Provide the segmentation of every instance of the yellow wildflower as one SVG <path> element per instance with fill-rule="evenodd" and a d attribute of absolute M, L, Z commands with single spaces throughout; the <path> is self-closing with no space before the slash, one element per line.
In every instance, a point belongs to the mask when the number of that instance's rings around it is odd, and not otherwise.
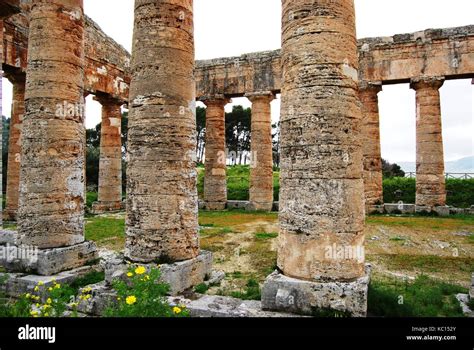
<path fill-rule="evenodd" d="M 135 304 L 137 300 L 135 296 L 128 296 L 126 299 L 126 303 L 129 305 L 131 305 Z"/>
<path fill-rule="evenodd" d="M 33 311 L 30 312 L 30 315 L 33 316 L 38 315 L 38 311 L 33 310 Z"/>
<path fill-rule="evenodd" d="M 50 298 L 47 299 L 47 304 L 52 304 L 52 299 Z"/>
<path fill-rule="evenodd" d="M 141 266 L 137 267 L 135 270 L 135 272 L 137 275 L 141 275 L 145 273 L 146 271 L 145 267 Z"/>
<path fill-rule="evenodd" d="M 38 286 L 43 286 L 44 284 L 44 282 L 43 281 L 39 281 L 38 284 Z"/>
<path fill-rule="evenodd" d="M 61 285 L 59 284 L 55 284 L 54 287 L 56 289 L 60 289 L 61 287 Z"/>
<path fill-rule="evenodd" d="M 39 287 L 37 285 L 34 289 L 35 292 L 38 292 L 39 291 Z"/>
<path fill-rule="evenodd" d="M 44 316 L 45 317 L 49 317 L 49 313 L 45 313 Z"/>
<path fill-rule="evenodd" d="M 50 292 L 54 289 L 51 287 L 49 287 L 48 290 Z"/>
<path fill-rule="evenodd" d="M 133 277 L 133 273 L 132 272 L 128 272 L 127 275 L 129 277 Z"/>
<path fill-rule="evenodd" d="M 29 299 L 31 296 L 31 295 L 32 294 L 28 293 L 24 296 Z"/>
<path fill-rule="evenodd" d="M 181 313 L 182 311 L 182 309 L 178 307 L 174 307 L 173 310 L 174 313 L 177 314 Z"/>

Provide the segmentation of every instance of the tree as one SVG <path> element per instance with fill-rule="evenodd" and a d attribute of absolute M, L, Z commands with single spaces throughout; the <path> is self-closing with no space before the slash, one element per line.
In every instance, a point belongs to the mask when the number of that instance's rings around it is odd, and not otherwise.
<path fill-rule="evenodd" d="M 387 161 L 383 159 L 382 160 L 382 167 L 383 177 L 386 178 L 401 177 L 405 177 L 405 173 L 398 164 L 392 164 Z"/>

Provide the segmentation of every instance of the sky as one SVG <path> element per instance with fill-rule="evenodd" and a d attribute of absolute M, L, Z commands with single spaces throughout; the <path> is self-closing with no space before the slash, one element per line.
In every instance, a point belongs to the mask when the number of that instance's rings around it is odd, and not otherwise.
<path fill-rule="evenodd" d="M 245 53 L 277 49 L 281 47 L 281 0 L 194 0 L 196 59 L 206 59 L 241 55 Z M 355 0 L 358 38 L 382 36 L 413 32 L 430 28 L 444 28 L 474 24 L 474 0 L 396 0 L 391 1 L 373 0 Z M 381 132 L 382 156 L 392 162 L 415 161 L 415 92 L 409 89 L 408 84 L 385 86 L 379 97 Z M 446 81 L 441 90 L 444 146 L 446 162 L 474 155 L 474 87 L 469 80 Z M 85 13 L 99 24 L 106 33 L 131 52 L 133 30 L 133 12 L 134 0 L 84 0 Z M 94 127 L 100 120 L 100 105 L 89 96 L 86 109 L 86 127 Z M 11 86 L 4 78 L 3 83 L 3 112 L 9 117 L 11 100 Z M 238 98 L 226 107 L 229 112 L 236 103 L 250 108 L 250 102 L 244 98 Z M 279 99 L 272 102 L 272 117 L 275 122 L 279 119 Z"/>

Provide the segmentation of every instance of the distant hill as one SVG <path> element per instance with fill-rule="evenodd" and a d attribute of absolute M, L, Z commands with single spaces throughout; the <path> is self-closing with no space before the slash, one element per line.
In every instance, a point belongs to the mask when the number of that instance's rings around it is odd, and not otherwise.
<path fill-rule="evenodd" d="M 474 173 L 474 155 L 469 157 L 462 158 L 455 161 L 446 162 L 445 165 L 446 172 L 451 173 Z M 400 165 L 404 172 L 416 172 L 416 162 L 399 162 L 398 165 Z"/>

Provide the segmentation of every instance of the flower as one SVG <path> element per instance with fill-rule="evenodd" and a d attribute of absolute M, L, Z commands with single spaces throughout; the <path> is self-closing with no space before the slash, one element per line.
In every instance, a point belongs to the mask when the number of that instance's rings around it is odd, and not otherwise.
<path fill-rule="evenodd" d="M 61 285 L 59 284 L 55 284 L 54 287 L 56 289 L 60 289 L 61 287 Z"/>
<path fill-rule="evenodd" d="M 128 296 L 126 299 L 126 303 L 129 305 L 131 305 L 135 304 L 137 300 L 135 296 Z"/>
<path fill-rule="evenodd" d="M 46 304 L 52 304 L 52 299 L 50 298 L 48 298 L 46 302 L 48 303 Z"/>
<path fill-rule="evenodd" d="M 173 310 L 174 313 L 177 314 L 181 313 L 182 311 L 182 309 L 178 307 L 174 307 Z"/>
<path fill-rule="evenodd" d="M 33 311 L 30 312 L 30 315 L 34 317 L 36 317 L 38 315 L 38 311 L 33 310 Z"/>
<path fill-rule="evenodd" d="M 141 275 L 145 273 L 146 271 L 145 267 L 141 266 L 137 267 L 135 270 L 135 272 L 137 275 Z"/>
<path fill-rule="evenodd" d="M 39 286 L 43 286 L 44 284 L 44 282 L 43 281 L 39 281 L 37 285 Z"/>
<path fill-rule="evenodd" d="M 48 317 L 49 315 L 49 313 L 46 313 L 45 312 L 44 317 Z"/>
<path fill-rule="evenodd" d="M 24 296 L 29 299 L 31 296 L 31 295 L 32 294 L 28 293 Z"/>
<path fill-rule="evenodd" d="M 37 285 L 34 289 L 35 292 L 38 292 L 39 291 L 39 287 Z"/>
<path fill-rule="evenodd" d="M 128 272 L 127 275 L 129 277 L 133 277 L 133 273 L 132 272 Z"/>
<path fill-rule="evenodd" d="M 54 289 L 51 287 L 49 287 L 48 290 L 50 292 Z"/>

